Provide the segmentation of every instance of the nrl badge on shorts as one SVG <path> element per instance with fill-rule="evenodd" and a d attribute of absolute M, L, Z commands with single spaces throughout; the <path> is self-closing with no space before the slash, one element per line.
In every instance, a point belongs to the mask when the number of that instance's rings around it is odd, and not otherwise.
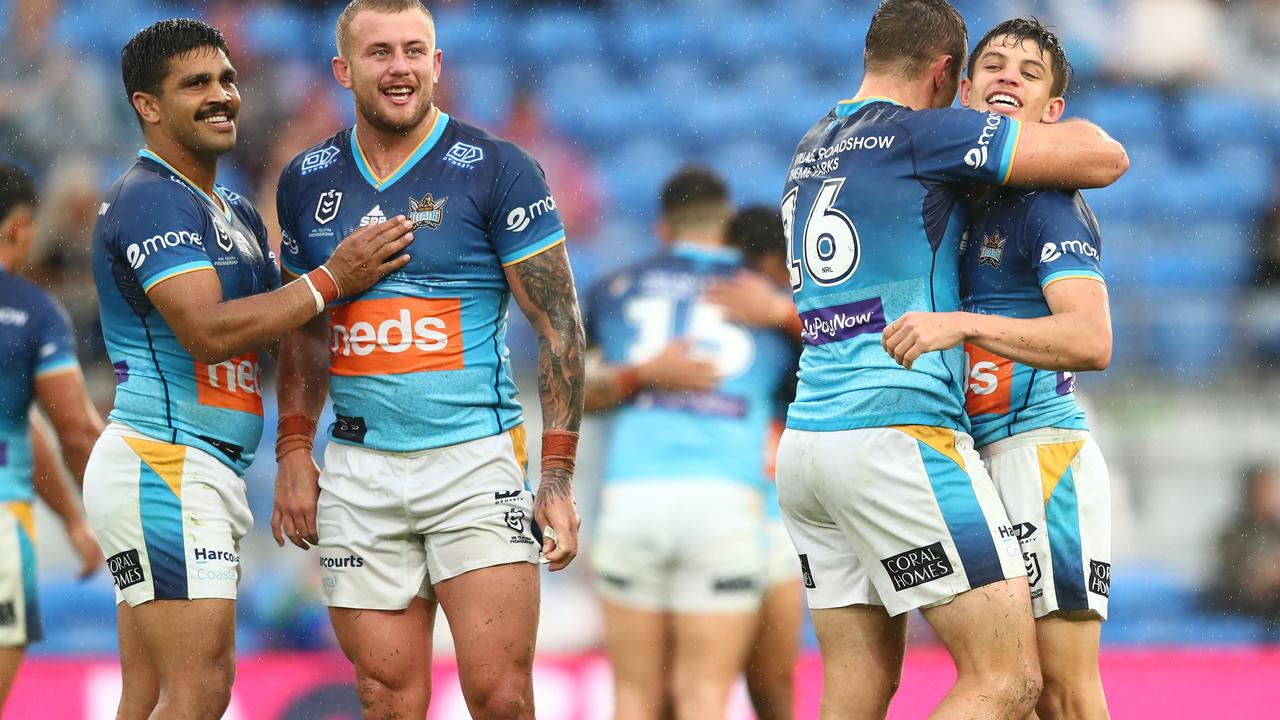
<path fill-rule="evenodd" d="M 429 192 L 420 201 L 410 197 L 410 209 L 409 218 L 413 223 L 413 230 L 424 227 L 434 230 L 440 226 L 442 219 L 442 209 L 447 201 L 447 197 L 436 201 Z"/>
<path fill-rule="evenodd" d="M 985 236 L 979 248 L 979 255 L 978 260 L 980 266 L 985 265 L 998 269 L 1001 263 L 1004 249 L 1007 239 L 997 231 L 993 233 Z"/>

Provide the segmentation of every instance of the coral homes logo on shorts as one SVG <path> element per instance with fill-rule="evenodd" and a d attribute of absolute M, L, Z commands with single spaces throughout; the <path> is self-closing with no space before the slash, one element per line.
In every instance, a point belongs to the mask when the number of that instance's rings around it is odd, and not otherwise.
<path fill-rule="evenodd" d="M 332 374 L 344 376 L 365 376 L 462 369 L 464 365 L 460 298 L 420 298 L 399 297 L 356 301 L 330 310 L 329 333 Z"/>

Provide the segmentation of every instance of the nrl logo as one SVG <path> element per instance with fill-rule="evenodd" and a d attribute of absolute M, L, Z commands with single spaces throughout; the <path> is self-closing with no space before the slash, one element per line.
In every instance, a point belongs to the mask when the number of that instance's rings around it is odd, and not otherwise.
<path fill-rule="evenodd" d="M 440 226 L 442 219 L 442 209 L 447 201 L 447 197 L 436 201 L 431 194 L 426 194 L 420 201 L 410 197 L 410 209 L 409 218 L 413 223 L 413 229 L 424 227 L 434 230 Z"/>
<path fill-rule="evenodd" d="M 1002 260 L 1003 252 L 1007 239 L 1001 236 L 998 231 L 985 236 L 979 249 L 979 254 L 978 258 L 979 266 L 987 265 L 993 268 L 999 268 Z"/>

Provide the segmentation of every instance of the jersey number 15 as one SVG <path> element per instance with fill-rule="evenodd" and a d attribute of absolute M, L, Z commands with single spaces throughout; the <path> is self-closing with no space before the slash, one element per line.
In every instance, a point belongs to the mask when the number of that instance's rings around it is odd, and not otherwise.
<path fill-rule="evenodd" d="M 833 178 L 824 181 L 804 223 L 800 260 L 795 260 L 794 233 L 799 187 L 793 188 L 783 199 L 781 211 L 786 239 L 790 278 L 793 291 L 801 289 L 804 279 L 801 269 L 801 263 L 813 279 L 821 286 L 839 285 L 853 275 L 860 261 L 860 238 L 853 221 L 834 205 L 844 183 L 845 178 Z"/>

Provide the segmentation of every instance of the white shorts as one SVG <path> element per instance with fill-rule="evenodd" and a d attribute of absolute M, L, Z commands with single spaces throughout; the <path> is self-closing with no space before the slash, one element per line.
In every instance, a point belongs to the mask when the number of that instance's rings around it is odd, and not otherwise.
<path fill-rule="evenodd" d="M 978 586 L 1025 575 L 1016 539 L 994 487 L 967 434 L 936 427 L 904 426 L 828 432 L 785 430 L 778 451 L 778 488 L 784 520 L 799 555 L 810 608 L 832 608 L 860 604 L 881 605 L 894 616 L 915 608 L 937 605 Z"/>
<path fill-rule="evenodd" d="M 727 481 L 667 480 L 659 481 L 628 481 L 604 487 L 601 512 L 591 556 L 599 595 L 619 604 L 642 609 L 683 613 L 718 612 L 756 612 L 765 589 L 765 558 L 762 499 L 758 489 Z"/>
<path fill-rule="evenodd" d="M 122 424 L 111 422 L 93 448 L 85 473 L 84 498 L 88 521 L 98 538 L 116 585 L 117 603 L 124 601 L 133 606 L 153 600 L 217 598 L 236 599 L 240 573 L 239 542 L 252 528 L 252 518 L 246 498 L 244 482 L 231 469 L 200 449 L 153 440 Z"/>
<path fill-rule="evenodd" d="M 800 581 L 801 577 L 797 561 L 797 554 L 782 518 L 768 520 L 765 525 L 766 545 L 766 588 L 770 588 L 792 582 Z"/>
<path fill-rule="evenodd" d="M 14 501 L 0 504 L 0 647 L 19 647 L 42 640 L 43 632 L 37 590 L 37 578 L 33 505 L 29 502 Z"/>
<path fill-rule="evenodd" d="M 1029 579 L 1035 617 L 1039 618 L 1056 611 L 1095 611 L 1103 620 L 1107 616 L 1111 563 L 1111 510 L 1109 473 L 1099 448 L 1088 431 L 1047 429 L 1021 433 L 986 446 L 980 451 L 1018 535 Z"/>
<path fill-rule="evenodd" d="M 524 427 L 519 426 L 507 432 L 451 446 L 412 453 L 389 453 L 335 442 L 328 445 L 321 477 L 317 519 L 324 600 L 327 606 L 396 611 L 407 607 L 415 596 L 435 600 L 431 585 L 477 569 L 516 562 L 538 563 L 541 535 L 533 520 L 533 494 L 526 487 Z"/>

